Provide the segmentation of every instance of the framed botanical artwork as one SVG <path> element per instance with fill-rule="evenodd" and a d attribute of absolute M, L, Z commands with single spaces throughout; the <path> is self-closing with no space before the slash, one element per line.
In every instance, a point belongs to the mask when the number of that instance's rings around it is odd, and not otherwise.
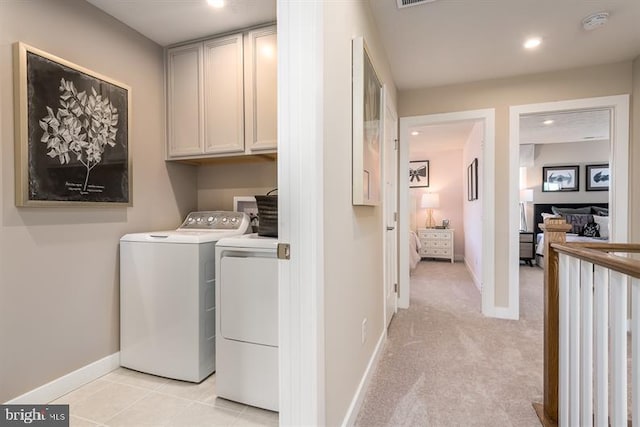
<path fill-rule="evenodd" d="M 610 171 L 609 164 L 597 164 L 593 165 L 586 165 L 586 191 L 605 191 L 609 190 L 610 180 Z"/>
<path fill-rule="evenodd" d="M 381 124 L 382 86 L 371 61 L 363 37 L 356 37 L 352 42 L 352 115 L 353 119 L 352 128 L 352 146 L 353 154 L 352 181 L 353 205 L 365 205 L 374 206 L 380 203 L 381 193 Z"/>
<path fill-rule="evenodd" d="M 543 192 L 574 191 L 579 191 L 579 166 L 551 166 L 549 167 L 543 167 L 542 177 L 543 185 L 542 190 Z"/>
<path fill-rule="evenodd" d="M 467 181 L 468 197 L 468 201 L 473 201 L 479 199 L 478 192 L 478 160 L 476 157 L 467 168 Z"/>
<path fill-rule="evenodd" d="M 429 187 L 429 160 L 419 160 L 417 161 L 409 161 L 409 188 L 424 188 Z"/>
<path fill-rule="evenodd" d="M 129 114 L 132 90 L 126 85 L 23 43 L 14 44 L 14 82 L 16 125 L 15 140 L 16 206 L 23 207 L 68 206 L 132 206 L 131 156 L 129 144 Z"/>

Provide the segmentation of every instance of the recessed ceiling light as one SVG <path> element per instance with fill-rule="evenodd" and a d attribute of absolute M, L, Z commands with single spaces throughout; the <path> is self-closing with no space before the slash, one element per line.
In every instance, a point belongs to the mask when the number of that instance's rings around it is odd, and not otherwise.
<path fill-rule="evenodd" d="M 412 131 L 411 134 L 412 136 L 416 136 L 419 135 L 420 132 L 416 131 Z"/>
<path fill-rule="evenodd" d="M 541 44 L 542 40 L 540 37 L 533 37 L 528 39 L 527 39 L 523 45 L 526 49 L 533 49 L 537 47 Z"/>
<path fill-rule="evenodd" d="M 211 6 L 215 8 L 220 8 L 224 7 L 225 2 L 223 1 L 225 0 L 207 0 L 207 3 Z"/>
<path fill-rule="evenodd" d="M 543 120 L 543 124 L 548 125 L 550 125 L 554 123 L 554 120 L 550 119 L 548 119 L 544 121 Z"/>

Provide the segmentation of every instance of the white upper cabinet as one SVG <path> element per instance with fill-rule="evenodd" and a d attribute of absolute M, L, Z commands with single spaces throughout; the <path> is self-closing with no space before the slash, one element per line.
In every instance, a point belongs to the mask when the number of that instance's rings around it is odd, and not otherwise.
<path fill-rule="evenodd" d="M 277 46 L 276 25 L 237 34 L 217 38 L 169 49 L 167 53 L 168 83 L 168 159 L 193 159 L 271 153 L 275 152 L 277 147 Z"/>
<path fill-rule="evenodd" d="M 168 156 L 186 156 L 199 154 L 203 152 L 203 104 L 201 96 L 203 85 L 202 43 L 197 43 L 168 50 L 168 98 L 170 107 L 168 111 Z"/>
<path fill-rule="evenodd" d="M 245 138 L 248 151 L 275 150 L 277 146 L 277 41 L 276 26 L 250 31 L 245 38 Z"/>
<path fill-rule="evenodd" d="M 209 154 L 226 153 L 242 153 L 244 149 L 243 60 L 243 37 L 241 33 L 231 36 L 204 42 L 204 61 L 206 78 L 204 84 L 205 118 L 205 153 Z"/>

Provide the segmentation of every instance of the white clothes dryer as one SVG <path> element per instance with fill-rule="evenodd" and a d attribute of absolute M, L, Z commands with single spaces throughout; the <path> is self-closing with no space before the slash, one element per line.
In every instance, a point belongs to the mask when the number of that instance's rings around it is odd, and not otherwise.
<path fill-rule="evenodd" d="M 277 411 L 279 407 L 278 382 L 278 283 L 277 238 L 261 237 L 256 234 L 248 234 L 240 237 L 220 239 L 216 246 L 216 299 L 217 303 L 216 322 L 216 395 L 227 399 L 270 410 Z"/>
<path fill-rule="evenodd" d="M 245 213 L 217 211 L 191 212 L 177 230 L 129 234 L 120 239 L 120 366 L 156 375 L 186 381 L 199 382 L 215 371 L 215 244 L 220 238 L 241 235 L 249 229 L 249 218 Z"/>

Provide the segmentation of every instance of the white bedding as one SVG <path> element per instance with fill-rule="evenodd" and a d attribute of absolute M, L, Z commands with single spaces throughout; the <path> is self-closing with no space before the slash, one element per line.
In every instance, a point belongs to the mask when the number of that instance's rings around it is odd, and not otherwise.
<path fill-rule="evenodd" d="M 597 242 L 602 243 L 608 241 L 608 239 L 600 238 L 593 238 L 570 233 L 566 233 L 566 242 Z M 536 254 L 544 257 L 544 233 L 537 233 L 537 239 Z"/>
<path fill-rule="evenodd" d="M 411 270 L 415 269 L 417 265 L 421 259 L 421 257 L 419 253 L 421 246 L 420 240 L 418 238 L 415 232 L 410 231 L 409 242 L 410 266 Z"/>

